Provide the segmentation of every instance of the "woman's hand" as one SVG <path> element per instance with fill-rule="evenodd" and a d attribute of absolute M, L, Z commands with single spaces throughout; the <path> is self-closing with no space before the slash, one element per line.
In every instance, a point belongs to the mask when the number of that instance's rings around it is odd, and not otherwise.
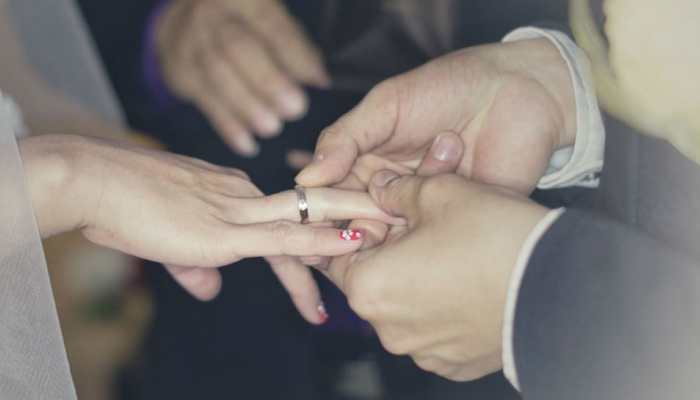
<path fill-rule="evenodd" d="M 298 262 L 284 256 L 334 256 L 356 251 L 363 239 L 346 240 L 339 229 L 300 225 L 295 192 L 290 191 L 266 197 L 238 170 L 220 167 L 192 158 L 127 146 L 108 141 L 67 135 L 33 137 L 23 140 L 20 146 L 39 227 L 43 237 L 78 228 L 90 241 L 142 258 L 171 265 L 170 270 L 178 281 L 198 298 L 209 299 L 219 292 L 220 276 L 215 268 L 233 263 L 243 258 L 266 256 L 305 316 L 313 322 L 320 322 L 318 293 L 309 271 Z M 307 192 L 311 222 L 364 218 L 393 223 L 399 221 L 378 209 L 368 194 L 330 189 L 311 189 Z"/>

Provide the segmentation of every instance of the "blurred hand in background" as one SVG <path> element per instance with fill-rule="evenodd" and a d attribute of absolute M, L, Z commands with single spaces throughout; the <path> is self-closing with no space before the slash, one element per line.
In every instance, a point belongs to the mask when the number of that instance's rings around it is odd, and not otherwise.
<path fill-rule="evenodd" d="M 212 125 L 235 152 L 245 156 L 254 156 L 260 151 L 254 137 L 273 137 L 281 132 L 284 122 L 300 118 L 307 112 L 308 100 L 303 90 L 304 85 L 325 88 L 331 84 L 319 51 L 309 39 L 300 25 L 278 0 L 175 0 L 164 12 L 158 21 L 157 46 L 166 81 L 172 90 L 179 96 L 194 103 L 207 117 Z"/>

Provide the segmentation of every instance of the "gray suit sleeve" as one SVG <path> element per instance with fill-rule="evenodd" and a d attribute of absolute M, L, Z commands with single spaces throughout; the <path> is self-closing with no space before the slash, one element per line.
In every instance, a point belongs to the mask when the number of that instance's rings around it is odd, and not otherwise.
<path fill-rule="evenodd" d="M 514 324 L 514 344 L 515 362 L 523 395 L 527 399 L 686 399 L 697 398 L 697 372 L 700 362 L 700 269 L 698 261 L 627 226 L 578 211 L 567 211 L 543 236 L 530 259 L 519 294 Z"/>

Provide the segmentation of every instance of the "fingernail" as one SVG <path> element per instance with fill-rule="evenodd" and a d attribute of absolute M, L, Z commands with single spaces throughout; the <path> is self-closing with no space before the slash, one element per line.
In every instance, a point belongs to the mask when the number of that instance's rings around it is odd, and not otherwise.
<path fill-rule="evenodd" d="M 363 234 L 361 231 L 353 229 L 347 229 L 340 232 L 340 238 L 345 241 L 354 241 L 361 240 L 363 236 Z"/>
<path fill-rule="evenodd" d="M 282 128 L 282 123 L 278 117 L 273 114 L 269 112 L 263 112 L 258 114 L 256 118 L 256 122 L 258 126 L 260 133 L 268 135 L 277 135 L 281 132 Z"/>
<path fill-rule="evenodd" d="M 324 324 L 329 319 L 329 315 L 326 310 L 325 305 L 322 303 L 321 303 L 317 306 L 317 310 L 319 315 L 321 319 L 321 324 Z"/>
<path fill-rule="evenodd" d="M 437 136 L 430 150 L 433 157 L 440 161 L 448 161 L 453 160 L 459 156 L 460 152 L 459 146 L 463 146 L 458 141 L 454 134 L 450 133 L 444 133 Z"/>
<path fill-rule="evenodd" d="M 294 91 L 289 91 L 280 96 L 279 101 L 280 105 L 284 112 L 286 117 L 291 118 L 296 118 L 301 116 L 305 114 L 308 106 L 308 102 L 306 96 L 301 92 L 297 90 L 292 90 Z"/>
<path fill-rule="evenodd" d="M 384 187 L 388 185 L 392 181 L 398 178 L 400 176 L 392 171 L 385 170 L 380 172 L 376 174 L 372 181 L 373 184 L 378 187 Z"/>
<path fill-rule="evenodd" d="M 239 151 L 245 156 L 250 157 L 254 157 L 258 155 L 259 151 L 259 147 L 257 143 L 250 136 L 246 134 L 239 139 L 238 142 Z"/>

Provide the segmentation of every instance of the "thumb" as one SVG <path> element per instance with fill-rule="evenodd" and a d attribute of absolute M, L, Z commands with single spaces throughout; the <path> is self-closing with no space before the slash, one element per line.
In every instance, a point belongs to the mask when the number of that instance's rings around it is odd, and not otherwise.
<path fill-rule="evenodd" d="M 300 185 L 311 187 L 328 186 L 335 184 L 344 180 L 351 171 L 356 160 L 363 155 L 372 151 L 389 140 L 394 133 L 398 118 L 398 101 L 395 81 L 389 80 L 377 86 L 353 109 L 323 131 L 317 143 L 313 162 L 300 172 L 295 181 Z"/>
<path fill-rule="evenodd" d="M 386 212 L 391 215 L 405 218 L 411 226 L 417 220 L 420 210 L 418 204 L 419 196 L 424 178 L 413 175 L 400 176 L 393 171 L 385 170 L 374 175 L 370 183 L 369 191 L 374 201 Z"/>
<path fill-rule="evenodd" d="M 447 173 L 454 173 L 462 160 L 464 149 L 464 145 L 459 135 L 453 132 L 444 132 L 436 137 L 431 147 L 424 157 L 416 172 L 420 176 L 432 176 Z"/>

